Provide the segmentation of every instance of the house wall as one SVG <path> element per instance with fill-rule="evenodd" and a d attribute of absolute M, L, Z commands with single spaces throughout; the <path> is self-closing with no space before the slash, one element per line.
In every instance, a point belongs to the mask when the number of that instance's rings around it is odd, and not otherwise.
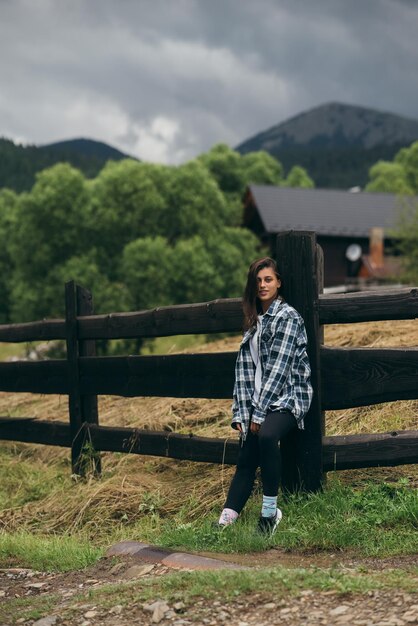
<path fill-rule="evenodd" d="M 324 256 L 324 286 L 327 287 L 344 284 L 349 275 L 349 264 L 345 256 L 346 251 L 348 246 L 354 243 L 361 245 L 363 254 L 369 254 L 369 239 L 365 238 L 318 236 L 317 239 L 323 250 Z M 275 256 L 277 235 L 270 235 L 268 238 L 271 256 Z M 267 243 L 267 237 L 261 237 L 262 243 Z"/>
<path fill-rule="evenodd" d="M 350 266 L 345 256 L 348 246 L 352 244 L 356 244 L 360 245 L 363 254 L 369 254 L 369 238 L 331 237 L 318 236 L 317 241 L 322 248 L 324 253 L 324 287 L 332 286 L 344 284 L 350 275 Z"/>

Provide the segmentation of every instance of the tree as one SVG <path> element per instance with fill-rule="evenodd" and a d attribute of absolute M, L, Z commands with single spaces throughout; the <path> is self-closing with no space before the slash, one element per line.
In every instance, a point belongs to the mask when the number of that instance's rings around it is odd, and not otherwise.
<path fill-rule="evenodd" d="M 63 297 L 63 285 L 68 281 L 73 280 L 78 284 L 87 288 L 93 292 L 94 311 L 98 314 L 129 310 L 130 302 L 130 295 L 127 287 L 125 283 L 121 281 L 110 281 L 100 268 L 96 249 L 91 249 L 83 255 L 72 257 L 62 264 L 57 266 L 51 271 L 49 283 L 46 288 L 45 294 L 48 300 L 53 301 L 60 301 Z"/>
<path fill-rule="evenodd" d="M 176 168 L 171 175 L 166 201 L 168 207 L 166 222 L 161 224 L 160 234 L 164 234 L 171 243 L 198 235 L 205 236 L 211 232 L 216 232 L 225 225 L 229 223 L 228 205 L 216 182 L 199 160 L 195 160 Z"/>
<path fill-rule="evenodd" d="M 235 227 L 226 227 L 217 236 L 208 238 L 206 246 L 216 273 L 219 277 L 216 286 L 217 291 L 213 290 L 211 298 L 225 298 L 238 297 L 242 296 L 244 286 L 249 265 L 257 256 L 260 256 L 260 244 L 256 236 L 250 231 L 246 229 Z"/>
<path fill-rule="evenodd" d="M 17 196 L 11 192 L 0 194 L 0 243 L 4 243 L 0 256 L 0 266 L 5 268 L 0 281 L 0 294 L 3 304 L 0 308 L 0 318 L 4 320 L 25 321 L 64 314 L 63 284 L 72 278 L 93 291 L 96 311 L 152 308 L 158 306 L 240 295 L 249 263 L 258 254 L 259 242 L 248 230 L 239 227 L 242 219 L 242 198 L 247 184 L 283 184 L 283 170 L 280 163 L 265 152 L 242 155 L 221 143 L 196 159 L 178 167 L 142 163 L 128 159 L 109 163 L 94 180 L 87 180 L 81 172 L 66 164 L 60 164 L 39 173 L 31 191 Z M 310 185 L 310 180 L 302 169 L 294 168 L 288 176 L 289 184 Z"/>
<path fill-rule="evenodd" d="M 30 193 L 24 193 L 19 196 L 16 209 L 16 218 L 10 239 L 10 254 L 14 268 L 11 295 L 11 318 L 17 321 L 25 321 L 41 317 L 62 314 L 63 310 L 63 297 L 58 300 L 49 296 L 51 284 L 56 280 L 55 273 L 56 267 L 66 262 L 68 259 L 84 252 L 89 241 L 86 217 L 89 199 L 85 178 L 79 171 L 66 164 L 59 164 L 38 174 L 36 183 Z"/>
<path fill-rule="evenodd" d="M 366 191 L 383 192 L 405 195 L 413 195 L 418 194 L 418 140 L 409 147 L 401 149 L 395 156 L 394 161 L 379 161 L 369 169 L 369 175 L 370 180 L 366 187 Z"/>
<path fill-rule="evenodd" d="M 274 185 L 278 186 L 282 184 L 283 178 L 283 168 L 281 163 L 267 152 L 263 151 L 259 151 L 255 152 L 249 153 L 242 157 L 242 165 L 244 184 L 246 186 L 251 183 L 256 184 Z"/>
<path fill-rule="evenodd" d="M 408 148 L 402 148 L 395 157 L 395 162 L 403 168 L 404 174 L 408 185 L 414 194 L 418 194 L 418 141 L 416 141 Z"/>
<path fill-rule="evenodd" d="M 369 191 L 389 192 L 398 194 L 398 203 L 401 208 L 396 226 L 391 235 L 396 242 L 396 248 L 402 254 L 403 270 L 403 279 L 409 282 L 416 283 L 418 279 L 418 201 L 411 200 L 410 196 L 418 194 L 418 142 L 414 142 L 409 148 L 403 148 L 396 154 L 393 162 L 380 161 L 371 168 L 369 174 L 371 180 L 365 189 Z"/>
<path fill-rule="evenodd" d="M 172 269 L 172 250 L 166 238 L 159 236 L 139 238 L 129 243 L 124 249 L 120 271 L 120 278 L 127 287 L 129 294 L 129 307 L 133 310 L 141 310 L 171 304 L 173 289 L 171 285 Z"/>
<path fill-rule="evenodd" d="M 242 194 L 245 184 L 245 180 L 241 155 L 225 144 L 220 143 L 213 146 L 207 153 L 200 155 L 199 160 L 208 170 L 216 182 L 220 190 L 225 194 Z"/>
<path fill-rule="evenodd" d="M 413 191 L 408 182 L 404 167 L 400 163 L 383 161 L 380 161 L 370 168 L 369 173 L 370 181 L 365 188 L 366 191 L 371 192 L 398 193 L 396 194 L 412 195 Z"/>
<path fill-rule="evenodd" d="M 166 221 L 167 204 L 150 172 L 153 166 L 127 159 L 116 163 L 111 161 L 90 185 L 91 201 L 89 213 L 89 223 L 92 235 L 91 241 L 101 257 L 101 267 L 110 280 L 114 280 L 119 272 L 119 260 L 125 247 L 129 242 L 141 237 L 150 237 L 158 235 Z"/>
<path fill-rule="evenodd" d="M 242 221 L 242 199 L 246 188 L 250 183 L 279 185 L 283 177 L 283 169 L 280 162 L 266 152 L 262 151 L 242 155 L 225 144 L 217 144 L 209 151 L 197 158 L 208 170 L 223 194 L 228 208 L 228 226 L 239 226 Z"/>
<path fill-rule="evenodd" d="M 314 188 L 315 186 L 314 182 L 309 176 L 307 172 L 303 167 L 297 166 L 293 166 L 288 174 L 287 178 L 282 181 L 282 186 L 286 187 L 309 188 Z"/>
<path fill-rule="evenodd" d="M 13 230 L 16 224 L 16 210 L 18 197 L 15 193 L 7 189 L 0 190 L 0 323 L 4 324 L 10 322 L 10 295 L 12 283 L 12 278 L 13 266 L 10 254 L 10 238 Z"/>

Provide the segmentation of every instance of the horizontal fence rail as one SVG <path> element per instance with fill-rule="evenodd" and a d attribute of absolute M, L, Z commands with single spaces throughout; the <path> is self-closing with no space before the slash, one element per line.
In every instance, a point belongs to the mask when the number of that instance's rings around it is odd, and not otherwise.
<path fill-rule="evenodd" d="M 46 319 L 43 320 L 25 323 L 0 325 L 0 342 L 20 343 L 22 342 L 43 341 L 65 339 L 65 319 Z"/>
<path fill-rule="evenodd" d="M 183 334 L 234 332 L 242 332 L 242 319 L 241 299 L 218 299 L 210 302 L 157 308 L 152 310 L 127 313 L 115 313 L 103 315 L 77 316 L 79 339 L 118 339 L 144 337 L 169 336 Z M 319 324 L 339 324 L 359 322 L 410 319 L 418 318 L 418 288 L 401 288 L 382 291 L 321 295 L 318 302 Z M 24 342 L 60 339 L 65 339 L 65 319 L 52 319 L 20 324 L 0 325 L 0 342 Z"/>
<path fill-rule="evenodd" d="M 396 289 L 386 289 L 382 291 L 371 291 L 341 294 L 319 295 L 319 319 L 321 324 L 341 324 L 359 322 L 412 319 L 418 318 L 418 288 L 398 288 Z"/>
<path fill-rule="evenodd" d="M 131 313 L 117 313 L 110 315 L 98 315 L 85 318 L 79 318 L 79 339 L 109 339 L 166 336 L 205 333 L 238 332 L 242 330 L 243 323 L 241 303 L 241 299 L 218 299 L 210 302 L 157 308 L 153 310 L 149 310 Z"/>
<path fill-rule="evenodd" d="M 350 348 L 325 348 L 321 350 L 322 396 L 324 410 L 341 409 L 370 405 L 398 400 L 418 399 L 418 348 L 393 348 L 389 349 L 363 348 L 354 349 Z"/>
<path fill-rule="evenodd" d="M 234 382 L 234 368 L 236 353 L 191 354 L 162 356 L 114 357 L 80 358 L 80 389 L 83 394 L 106 394 L 128 396 L 188 397 L 199 398 L 232 398 Z"/>
<path fill-rule="evenodd" d="M 91 443 L 97 451 L 121 452 L 219 464 L 232 465 L 236 463 L 239 445 L 235 437 L 225 439 L 201 437 L 190 435 L 116 427 L 108 427 L 84 423 L 82 435 L 85 441 Z M 401 431 L 399 432 L 323 437 L 323 462 L 325 471 L 334 471 L 350 469 L 418 463 L 418 431 Z M 0 439 L 67 447 L 71 447 L 71 436 L 69 424 L 62 422 L 41 421 L 34 418 L 0 418 Z"/>
<path fill-rule="evenodd" d="M 79 357 L 80 393 L 84 395 L 117 395 L 126 397 L 147 396 L 189 398 L 227 399 L 233 397 L 235 352 L 190 354 L 155 356 Z M 362 348 L 330 348 L 322 347 L 320 353 L 320 364 L 322 375 L 322 409 L 329 410 L 357 407 L 398 400 L 418 399 L 418 348 L 386 349 Z M 52 394 L 69 394 L 67 361 L 62 360 L 49 361 L 0 363 L 0 391 Z"/>
<path fill-rule="evenodd" d="M 48 360 L 39 362 L 25 361 L 20 361 L 8 363 L 0 363 L 0 391 L 16 392 L 27 392 L 43 394 L 69 394 L 68 375 L 68 363 L 64 360 Z"/>

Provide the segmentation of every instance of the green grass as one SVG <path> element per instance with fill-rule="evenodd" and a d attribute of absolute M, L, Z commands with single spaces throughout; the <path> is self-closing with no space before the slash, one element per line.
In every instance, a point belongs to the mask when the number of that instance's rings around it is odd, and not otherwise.
<path fill-rule="evenodd" d="M 11 357 L 17 356 L 20 357 L 24 357 L 32 351 L 41 342 L 37 342 L 11 343 L 6 343 L 0 342 L 0 361 L 3 361 Z"/>
<path fill-rule="evenodd" d="M 334 552 L 348 552 L 353 555 L 383 557 L 397 555 L 418 554 L 418 492 L 404 478 L 395 483 L 373 482 L 357 487 L 342 483 L 336 474 L 330 475 L 325 490 L 315 494 L 296 494 L 279 503 L 285 515 L 274 537 L 266 540 L 255 532 L 261 497 L 259 493 L 254 495 L 237 523 L 221 532 L 213 529 L 221 504 L 215 509 L 203 509 L 201 517 L 191 519 L 189 512 L 200 495 L 198 487 L 184 507 L 170 516 L 164 512 L 165 500 L 156 493 L 138 495 L 138 508 L 109 522 L 108 516 L 101 522 L 100 512 L 106 509 L 106 469 L 102 478 L 104 488 L 75 532 L 71 525 L 85 499 L 100 487 L 100 481 L 88 483 L 71 481 L 67 459 L 56 459 L 47 465 L 33 455 L 17 454 L 14 448 L 0 448 L 0 515 L 5 521 L 0 538 L 0 565 L 22 565 L 39 569 L 77 569 L 95 561 L 109 544 L 125 539 L 144 541 L 177 550 L 220 553 L 248 553 L 261 552 L 275 546 L 297 553 L 317 551 Z M 54 502 L 60 502 L 60 511 L 66 496 L 74 510 L 61 525 L 59 533 L 49 535 L 44 532 L 45 520 L 54 520 Z M 20 513 L 18 533 L 12 519 L 18 509 Z M 37 509 L 31 515 L 31 503 Z"/>
<path fill-rule="evenodd" d="M 0 566 L 5 567 L 17 564 L 21 567 L 26 567 L 41 571 L 65 571 L 85 568 L 98 560 L 104 551 L 93 544 L 87 538 L 66 536 L 50 536 L 44 537 L 23 531 L 15 533 L 0 533 Z"/>
<path fill-rule="evenodd" d="M 266 540 L 255 532 L 260 496 L 252 498 L 246 511 L 237 523 L 221 532 L 214 532 L 213 523 L 216 519 L 216 513 L 208 517 L 194 521 L 187 520 L 187 510 L 180 511 L 174 520 L 155 515 L 136 527 L 135 531 L 146 540 L 177 549 L 244 553 L 264 550 L 275 545 L 296 552 L 312 550 L 338 551 L 347 549 L 363 556 L 383 556 L 418 553 L 418 493 L 401 482 L 395 485 L 384 484 L 370 484 L 358 491 L 333 478 L 323 492 L 309 495 L 299 494 L 292 496 L 282 505 L 284 517 L 275 536 Z"/>
<path fill-rule="evenodd" d="M 79 604 L 92 603 L 104 611 L 118 604 L 123 606 L 136 605 L 156 598 L 171 601 L 181 600 L 191 607 L 197 598 L 218 599 L 226 602 L 255 593 L 275 601 L 298 594 L 305 589 L 321 592 L 328 591 L 343 595 L 353 593 L 362 594 L 375 590 L 401 590 L 409 593 L 418 591 L 417 578 L 418 570 L 417 566 L 408 572 L 396 570 L 367 573 L 356 571 L 338 570 L 334 568 L 300 568 L 288 569 L 280 566 L 275 568 L 233 571 L 172 572 L 164 576 L 159 576 L 119 583 L 103 585 L 99 588 L 81 592 L 73 597 L 68 607 L 59 606 L 61 619 L 67 620 L 79 615 Z M 0 615 L 36 619 L 51 612 L 60 601 L 57 595 L 51 593 L 39 597 L 11 599 L 4 602 Z"/>
<path fill-rule="evenodd" d="M 0 618 L 3 624 L 14 624 L 17 619 L 32 620 L 37 620 L 49 614 L 60 600 L 59 594 L 46 594 L 40 597 L 17 598 L 10 600 L 4 600 L 0 605 Z"/>
<path fill-rule="evenodd" d="M 2 476 L 0 487 L 0 510 L 29 506 L 31 502 L 38 503 L 37 514 L 23 525 L 25 533 L 3 532 L 0 536 L 0 564 L 10 563 L 43 569 L 75 569 L 93 561 L 107 545 L 125 539 L 144 541 L 178 550 L 235 553 L 261 552 L 275 546 L 297 553 L 312 551 L 349 552 L 356 555 L 380 557 L 418 553 L 418 492 L 401 480 L 396 484 L 372 483 L 356 489 L 343 483 L 335 476 L 330 478 L 324 491 L 316 494 L 295 494 L 282 503 L 283 520 L 273 538 L 266 539 L 255 532 L 261 497 L 259 493 L 254 495 L 237 523 L 221 532 L 214 530 L 213 526 L 219 513 L 218 509 L 207 512 L 197 519 L 190 519 L 187 505 L 173 515 L 164 515 L 164 501 L 155 500 L 154 505 L 142 506 L 139 499 L 137 514 L 101 524 L 99 512 L 90 511 L 95 518 L 94 533 L 90 532 L 90 541 L 83 527 L 70 537 L 65 527 L 56 535 L 42 536 L 42 513 L 38 510 L 44 498 L 55 493 L 57 498 L 65 497 L 67 491 L 80 489 L 80 498 L 83 498 L 83 484 L 74 484 L 67 475 L 69 467 L 49 466 L 47 471 L 33 459 L 23 459 L 9 466 L 10 471 L 6 471 L 7 454 L 0 456 Z M 54 513 L 48 510 L 48 520 Z"/>
<path fill-rule="evenodd" d="M 207 335 L 203 334 L 179 335 L 153 338 L 144 340 L 144 343 L 141 349 L 141 355 L 160 354 L 167 354 L 193 348 L 231 336 L 231 333 L 215 333 Z"/>
<path fill-rule="evenodd" d="M 34 457 L 25 458 L 23 454 L 15 455 L 8 450 L 0 449 L 0 473 L 1 477 L 0 488 L 0 510 L 20 507 L 27 503 L 38 501 L 47 496 L 64 481 L 69 481 L 69 469 L 67 463 L 50 465 L 40 462 Z"/>

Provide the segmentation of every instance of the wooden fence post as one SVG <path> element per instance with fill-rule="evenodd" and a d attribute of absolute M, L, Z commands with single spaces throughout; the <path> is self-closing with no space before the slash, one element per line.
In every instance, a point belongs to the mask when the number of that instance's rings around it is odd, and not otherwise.
<path fill-rule="evenodd" d="M 77 286 L 73 280 L 65 284 L 66 337 L 68 374 L 69 411 L 71 440 L 71 461 L 73 474 L 85 475 L 89 460 L 93 461 L 93 469 L 95 473 L 100 473 L 100 460 L 94 450 L 90 456 L 83 453 L 83 448 L 86 442 L 86 431 L 84 427 L 85 422 L 98 423 L 97 396 L 82 396 L 80 392 L 79 356 L 93 355 L 95 351 L 94 341 L 78 341 L 77 314 L 87 315 L 92 313 L 91 293 Z"/>
<path fill-rule="evenodd" d="M 81 399 L 79 380 L 78 346 L 76 286 L 74 280 L 65 284 L 66 338 L 68 375 L 69 412 L 71 440 L 71 461 L 73 474 L 83 474 L 83 469 L 81 460 L 81 456 L 83 441 Z"/>
<path fill-rule="evenodd" d="M 97 395 L 81 395 L 81 408 L 82 422 L 85 422 L 98 425 L 99 421 L 98 416 L 98 402 Z M 93 305 L 93 299 L 90 291 L 78 285 L 76 286 L 77 316 L 88 316 L 94 314 Z M 96 344 L 95 340 L 78 340 L 78 352 L 80 357 L 96 356 Z M 100 475 L 101 471 L 101 462 L 100 453 L 95 451 L 92 447 L 90 448 L 92 465 L 90 468 L 96 475 Z"/>
<path fill-rule="evenodd" d="M 305 418 L 305 430 L 295 430 L 281 442 L 282 458 L 282 487 L 285 492 L 294 492 L 298 490 L 315 491 L 321 488 L 323 481 L 322 446 L 322 437 L 324 433 L 324 416 L 321 411 L 320 358 L 321 335 L 318 312 L 318 297 L 322 287 L 321 283 L 323 274 L 322 267 L 318 267 L 322 260 L 322 251 L 318 250 L 315 233 L 303 231 L 279 233 L 277 240 L 276 257 L 283 280 L 283 295 L 286 301 L 298 311 L 304 319 L 308 340 L 308 353 L 312 372 L 311 380 L 314 391 L 313 400 L 309 411 Z"/>

